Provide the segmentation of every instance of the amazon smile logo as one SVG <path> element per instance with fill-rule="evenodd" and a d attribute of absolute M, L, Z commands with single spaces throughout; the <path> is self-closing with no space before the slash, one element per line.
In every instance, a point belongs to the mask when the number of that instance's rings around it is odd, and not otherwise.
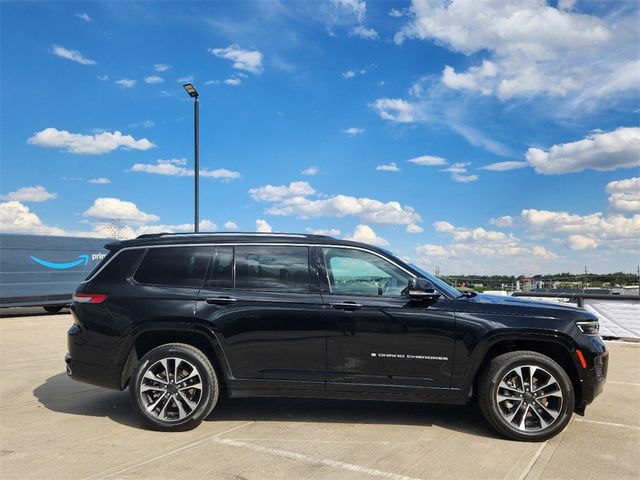
<path fill-rule="evenodd" d="M 89 254 L 78 255 L 77 259 L 69 262 L 53 262 L 42 259 L 34 256 L 30 256 L 31 259 L 37 263 L 45 267 L 53 269 L 68 269 L 73 268 L 80 265 L 87 265 L 89 261 Z"/>

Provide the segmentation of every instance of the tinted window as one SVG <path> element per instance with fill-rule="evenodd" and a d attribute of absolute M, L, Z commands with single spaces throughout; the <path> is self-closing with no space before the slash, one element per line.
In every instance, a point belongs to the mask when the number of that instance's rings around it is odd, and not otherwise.
<path fill-rule="evenodd" d="M 236 288 L 260 290 L 276 290 L 292 292 L 309 292 L 308 247 L 276 246 L 237 246 L 235 250 L 236 264 Z"/>
<path fill-rule="evenodd" d="M 230 247 L 216 247 L 213 254 L 211 267 L 211 271 L 209 276 L 208 287 L 213 288 L 233 288 L 233 247 L 229 246 Z"/>
<path fill-rule="evenodd" d="M 149 248 L 133 278 L 139 283 L 172 286 L 198 287 L 202 286 L 207 265 L 211 251 L 211 247 L 164 247 L 160 248 Z"/>
<path fill-rule="evenodd" d="M 93 288 L 99 289 L 103 285 L 107 286 L 111 284 L 123 282 L 130 277 L 140 258 L 144 251 L 143 249 L 132 249 L 128 250 L 123 250 L 116 254 L 115 253 L 109 258 L 112 258 L 96 276 L 91 282 Z"/>
<path fill-rule="evenodd" d="M 406 273 L 388 261 L 376 255 L 359 250 L 336 248 L 323 248 L 323 252 L 327 269 L 332 293 L 377 296 L 383 295 L 388 296 L 398 296 L 408 285 L 410 275 Z"/>

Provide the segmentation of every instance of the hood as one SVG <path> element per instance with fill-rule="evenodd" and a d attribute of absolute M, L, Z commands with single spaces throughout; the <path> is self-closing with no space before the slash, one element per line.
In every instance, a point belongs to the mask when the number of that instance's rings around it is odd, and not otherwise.
<path fill-rule="evenodd" d="M 497 313 L 519 315 L 525 315 L 571 319 L 596 319 L 590 312 L 578 307 L 574 304 L 561 304 L 527 299 L 519 297 L 501 296 L 479 294 L 467 299 L 468 306 L 470 310 L 492 311 Z"/>

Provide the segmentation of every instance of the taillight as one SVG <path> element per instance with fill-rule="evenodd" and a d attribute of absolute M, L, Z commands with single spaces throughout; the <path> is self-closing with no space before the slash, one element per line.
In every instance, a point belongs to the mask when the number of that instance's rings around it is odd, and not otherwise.
<path fill-rule="evenodd" d="M 73 301 L 79 303 L 87 303 L 98 304 L 104 302 L 107 298 L 107 294 L 79 293 L 75 293 L 73 296 Z"/>

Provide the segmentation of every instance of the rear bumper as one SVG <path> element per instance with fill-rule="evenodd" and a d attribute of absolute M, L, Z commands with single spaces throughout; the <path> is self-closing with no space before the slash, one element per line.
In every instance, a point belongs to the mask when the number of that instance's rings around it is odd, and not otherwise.
<path fill-rule="evenodd" d="M 73 379 L 78 381 L 112 389 L 122 390 L 121 383 L 121 367 L 114 362 L 110 361 L 99 363 L 96 360 L 99 356 L 100 349 L 97 349 L 88 341 L 87 334 L 80 325 L 75 323 L 68 329 L 67 336 L 68 353 L 65 355 L 66 373 Z"/>

